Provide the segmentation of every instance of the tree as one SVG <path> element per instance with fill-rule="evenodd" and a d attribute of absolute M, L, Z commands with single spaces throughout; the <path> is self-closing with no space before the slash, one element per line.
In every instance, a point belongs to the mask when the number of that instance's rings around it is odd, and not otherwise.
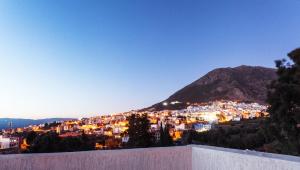
<path fill-rule="evenodd" d="M 169 125 L 167 124 L 164 129 L 161 122 L 160 131 L 160 146 L 172 146 L 174 145 L 171 135 L 170 137 L 169 129 Z"/>
<path fill-rule="evenodd" d="M 82 151 L 84 146 L 84 142 L 80 139 L 82 138 L 76 137 L 68 137 L 61 139 L 59 143 L 59 151 L 62 152 L 67 152 Z"/>
<path fill-rule="evenodd" d="M 164 130 L 162 122 L 161 121 L 160 128 L 160 146 L 164 146 Z"/>
<path fill-rule="evenodd" d="M 83 142 L 83 144 L 81 150 L 87 151 L 88 150 L 93 150 L 95 147 L 96 141 L 95 136 L 91 135 L 86 135 L 88 134 L 83 133 L 81 137 L 81 139 Z"/>
<path fill-rule="evenodd" d="M 75 137 L 65 137 L 63 138 L 59 137 L 57 133 L 53 132 L 47 132 L 49 133 L 42 134 L 35 137 L 30 147 L 28 152 L 35 153 L 41 153 L 60 152 L 64 152 L 83 151 L 94 150 L 96 142 L 98 139 L 102 141 L 104 140 L 103 137 L 96 138 L 98 137 L 92 135 L 90 136 L 83 134 L 81 136 Z"/>
<path fill-rule="evenodd" d="M 50 132 L 37 136 L 32 144 L 29 149 L 29 152 L 38 153 L 43 153 L 58 152 L 60 151 L 59 148 L 60 139 L 58 135 L 57 134 L 52 132 Z"/>
<path fill-rule="evenodd" d="M 129 137 L 128 146 L 133 148 L 136 147 L 150 147 L 152 144 L 152 140 L 153 140 L 152 136 L 149 131 L 150 127 L 150 122 L 149 122 L 147 114 L 140 115 L 138 114 L 132 114 L 129 118 L 129 126 L 128 133 Z"/>
<path fill-rule="evenodd" d="M 37 133 L 33 131 L 31 131 L 27 134 L 26 135 L 25 137 L 28 144 L 31 145 L 37 136 Z"/>
<path fill-rule="evenodd" d="M 268 142 L 273 142 L 276 151 L 281 153 L 299 155 L 300 153 L 300 47 L 288 54 L 289 57 L 292 63 L 287 62 L 285 59 L 276 61 L 278 79 L 271 83 L 268 95 L 268 102 L 270 105 L 268 112 L 270 113 L 270 117 L 268 125 Z"/>

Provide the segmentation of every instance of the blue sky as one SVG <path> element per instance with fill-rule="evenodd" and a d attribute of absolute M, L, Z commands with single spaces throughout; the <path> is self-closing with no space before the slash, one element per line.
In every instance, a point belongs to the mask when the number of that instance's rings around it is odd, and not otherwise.
<path fill-rule="evenodd" d="M 112 0 L 107 1 L 49 0 L 40 1 L 36 0 L 22 1 L 1 0 L 0 5 L 0 117 L 38 118 L 53 117 L 87 117 L 97 115 L 131 110 L 148 106 L 165 99 L 174 92 L 213 69 L 220 67 L 235 67 L 243 64 L 273 67 L 275 59 L 283 58 L 291 50 L 300 46 L 300 0 L 249 0 L 245 1 L 235 0 L 190 0 L 186 1 L 170 0 L 142 0 L 138 1 Z"/>

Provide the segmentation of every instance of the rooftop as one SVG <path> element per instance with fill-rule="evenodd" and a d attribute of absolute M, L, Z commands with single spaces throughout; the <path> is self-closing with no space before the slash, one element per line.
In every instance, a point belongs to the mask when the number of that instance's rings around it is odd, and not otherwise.
<path fill-rule="evenodd" d="M 198 145 L 190 145 L 186 146 L 158 148 L 127 149 L 121 150 L 91 151 L 85 152 L 56 153 L 4 155 L 0 155 L 0 169 L 11 170 L 45 170 L 49 169 L 54 170 L 66 170 L 70 169 L 75 170 L 95 170 L 101 169 L 118 170 L 116 169 L 133 170 L 186 170 L 227 169 L 235 170 L 245 169 L 254 170 L 258 169 L 271 170 L 281 170 L 283 169 L 298 170 L 300 166 L 300 157 L 274 154 L 257 152 L 253 151 L 229 149 Z"/>

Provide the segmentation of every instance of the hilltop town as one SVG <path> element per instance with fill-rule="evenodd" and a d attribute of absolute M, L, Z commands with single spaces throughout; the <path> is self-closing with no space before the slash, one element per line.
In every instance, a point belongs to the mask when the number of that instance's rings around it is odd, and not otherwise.
<path fill-rule="evenodd" d="M 128 129 L 128 117 L 132 114 L 147 114 L 151 125 L 150 130 L 157 142 L 160 138 L 159 127 L 168 125 L 169 129 L 169 133 L 175 143 L 180 145 L 182 137 L 185 131 L 192 130 L 199 132 L 203 132 L 211 130 L 216 125 L 220 123 L 232 121 L 240 121 L 243 119 L 253 119 L 268 116 L 267 110 L 267 106 L 256 103 L 249 103 L 233 101 L 213 101 L 215 102 L 201 103 L 188 103 L 188 105 L 185 109 L 175 110 L 168 110 L 154 111 L 151 109 L 140 111 L 138 110 L 115 114 L 104 115 L 88 118 L 84 118 L 65 121 L 50 122 L 48 123 L 37 125 L 31 125 L 27 127 L 12 129 L 3 129 L 1 133 L 1 149 L 4 150 L 14 148 L 14 150 L 25 151 L 29 146 L 26 137 L 19 134 L 22 134 L 32 132 L 39 134 L 50 132 L 54 132 L 58 134 L 60 138 L 75 137 L 81 136 L 83 134 L 104 137 L 103 141 L 95 142 L 95 149 L 105 149 L 122 148 L 122 146 L 128 142 L 129 138 L 127 131 Z M 171 102 L 163 102 L 164 106 L 181 104 L 178 100 Z"/>

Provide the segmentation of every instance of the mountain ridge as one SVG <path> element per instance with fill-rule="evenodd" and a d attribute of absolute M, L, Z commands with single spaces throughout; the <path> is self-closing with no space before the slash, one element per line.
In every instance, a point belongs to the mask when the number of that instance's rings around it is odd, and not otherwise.
<path fill-rule="evenodd" d="M 195 81 L 191 83 L 174 93 L 170 97 L 163 101 L 151 107 L 160 110 L 162 107 L 167 109 L 171 107 L 164 107 L 162 103 L 169 103 L 173 101 L 178 101 L 183 103 L 183 104 L 188 102 L 193 103 L 197 103 L 208 102 L 218 100 L 229 100 L 249 102 L 256 102 L 262 104 L 266 104 L 267 92 L 267 86 L 271 81 L 276 79 L 276 69 L 259 66 L 254 66 L 240 65 L 242 66 L 234 67 L 218 68 L 211 71 L 206 74 Z"/>

